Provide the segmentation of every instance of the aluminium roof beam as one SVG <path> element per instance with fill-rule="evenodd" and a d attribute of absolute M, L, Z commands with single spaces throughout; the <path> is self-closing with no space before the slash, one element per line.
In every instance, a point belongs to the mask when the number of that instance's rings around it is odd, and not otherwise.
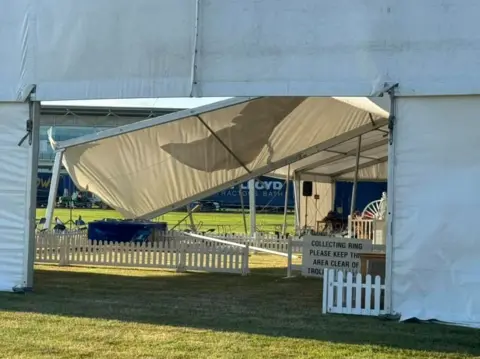
<path fill-rule="evenodd" d="M 336 162 L 345 158 L 350 157 L 356 156 L 357 149 L 355 148 L 342 154 L 325 159 L 309 164 L 295 170 L 298 173 L 307 172 L 319 167 Z M 388 139 L 384 139 L 361 147 L 360 152 L 363 152 L 377 148 L 388 144 Z M 368 157 L 370 159 L 375 160 L 375 159 Z M 360 158 L 367 158 L 362 156 Z"/>
<path fill-rule="evenodd" d="M 151 117 L 156 117 L 180 111 L 185 109 L 167 108 L 135 107 L 116 107 L 94 106 L 75 106 L 53 105 L 48 105 L 42 104 L 40 112 L 41 116 L 76 116 L 80 117 L 85 116 L 95 116 L 104 117 L 110 114 L 114 114 L 119 117 L 124 117 L 139 118 L 143 119 Z"/>
<path fill-rule="evenodd" d="M 261 98 L 259 97 L 242 97 L 238 98 L 234 98 L 195 108 L 171 113 L 161 116 L 114 128 L 101 131 L 97 133 L 87 135 L 56 143 L 56 150 L 64 149 L 81 145 L 133 132 L 176 121 L 208 112 L 244 103 L 253 100 Z"/>
<path fill-rule="evenodd" d="M 374 165 L 386 162 L 388 161 L 388 156 L 384 156 L 382 157 L 372 161 L 366 162 L 362 164 L 359 164 L 358 169 L 362 169 L 367 168 Z M 345 174 L 355 171 L 356 167 L 357 166 L 353 166 L 332 174 L 331 175 L 332 178 L 337 178 Z"/>
<path fill-rule="evenodd" d="M 343 156 L 348 157 L 352 155 L 347 155 L 346 156 L 347 152 L 338 151 L 334 150 L 326 150 L 323 152 L 330 153 L 338 155 L 345 155 Z M 360 156 L 360 158 L 367 159 L 374 159 L 374 158 L 367 156 Z"/>
<path fill-rule="evenodd" d="M 320 178 L 324 177 L 322 178 L 328 177 L 334 180 L 338 179 L 341 176 L 352 172 L 355 170 L 355 166 L 351 166 L 351 167 L 345 169 L 331 174 L 321 173 L 317 173 L 310 171 L 306 172 L 302 172 L 302 175 L 309 176 L 316 176 Z M 367 168 L 374 165 L 386 162 L 388 161 L 388 156 L 383 156 L 383 157 L 367 162 L 360 164 L 358 168 L 361 169 Z M 375 182 L 377 180 L 368 180 L 370 181 L 374 181 Z"/>

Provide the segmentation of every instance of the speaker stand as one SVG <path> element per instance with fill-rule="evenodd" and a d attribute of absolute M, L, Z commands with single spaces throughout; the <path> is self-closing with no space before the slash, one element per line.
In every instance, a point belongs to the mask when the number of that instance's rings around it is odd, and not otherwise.
<path fill-rule="evenodd" d="M 73 208 L 74 206 L 73 201 L 70 201 L 69 204 L 69 220 L 65 223 L 64 224 L 66 228 L 68 224 L 69 226 L 70 231 L 72 229 L 72 225 L 75 225 L 75 222 L 73 220 Z"/>
<path fill-rule="evenodd" d="M 304 229 L 305 235 L 307 231 L 307 227 L 308 211 L 308 197 L 305 197 L 305 220 Z"/>

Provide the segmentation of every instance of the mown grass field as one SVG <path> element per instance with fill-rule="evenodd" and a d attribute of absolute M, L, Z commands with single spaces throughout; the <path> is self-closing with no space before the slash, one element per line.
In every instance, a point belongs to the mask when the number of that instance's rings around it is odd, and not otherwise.
<path fill-rule="evenodd" d="M 372 318 L 321 314 L 322 298 L 322 281 L 302 278 L 284 279 L 286 258 L 256 253 L 250 258 L 251 275 L 243 277 L 236 275 L 198 273 L 177 273 L 169 271 L 107 268 L 36 266 L 34 292 L 25 294 L 0 293 L 0 358 L 228 358 L 471 358 L 480 357 L 480 336 L 477 330 L 431 324 L 401 323 Z M 227 224 L 240 233 L 243 229 L 242 215 L 238 214 L 201 214 L 196 214 L 195 219 L 208 225 Z M 81 215 L 86 222 L 104 218 L 121 218 L 115 211 L 85 210 L 74 210 L 74 219 Z M 259 215 L 259 222 L 271 227 L 282 224 L 282 215 Z M 171 213 L 162 218 L 172 226 L 184 217 L 186 213 Z M 56 210 L 55 214 L 65 221 L 69 218 L 69 210 Z M 37 210 L 37 218 L 44 216 L 44 210 Z"/>
<path fill-rule="evenodd" d="M 169 271 L 75 267 L 37 266 L 35 274 L 35 292 L 25 294 L 0 293 L 0 358 L 113 358 L 117 359 L 152 358 L 246 358 L 428 358 L 472 358 L 480 356 L 480 336 L 477 330 L 430 324 L 400 323 L 372 318 L 321 314 L 322 285 L 320 280 L 302 278 L 284 279 L 286 259 L 268 255 L 251 255 L 252 274 L 248 276 L 198 273 L 177 273 Z"/>
<path fill-rule="evenodd" d="M 217 232 L 244 233 L 243 216 L 239 213 L 228 213 L 216 212 L 214 213 L 195 213 L 194 218 L 195 224 L 200 225 L 200 229 L 205 230 L 212 228 Z M 72 209 L 72 216 L 74 220 L 81 216 L 85 222 L 89 222 L 106 218 L 122 218 L 120 214 L 114 210 L 82 209 Z M 269 232 L 280 230 L 283 223 L 283 214 L 267 214 L 257 213 L 257 227 L 261 230 Z M 186 216 L 186 212 L 172 212 L 158 218 L 158 220 L 167 222 L 170 229 Z M 70 217 L 70 211 L 67 209 L 55 209 L 54 215 L 60 218 L 63 222 L 67 222 Z M 294 221 L 293 215 L 287 215 L 287 223 L 291 231 L 293 231 Z M 36 217 L 39 219 L 45 216 L 45 209 L 37 209 Z M 178 228 L 185 228 L 187 221 Z M 247 214 L 247 226 L 249 226 L 249 217 Z"/>

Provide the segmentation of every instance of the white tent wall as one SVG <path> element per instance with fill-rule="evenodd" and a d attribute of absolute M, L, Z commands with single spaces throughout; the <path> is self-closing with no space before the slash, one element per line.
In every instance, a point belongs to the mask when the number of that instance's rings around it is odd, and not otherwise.
<path fill-rule="evenodd" d="M 480 48 L 471 45 L 480 41 L 476 25 L 480 2 L 473 0 L 406 0 L 402 1 L 384 0 L 357 1 L 343 0 L 264 0 L 260 1 L 230 0 L 135 0 L 65 0 L 54 2 L 50 0 L 0 0 L 0 59 L 0 100 L 17 100 L 31 84 L 37 85 L 37 99 L 42 100 L 145 97 L 226 96 L 371 96 L 387 82 L 400 82 L 403 95 L 430 95 L 480 93 L 480 75 L 477 70 Z"/>
<path fill-rule="evenodd" d="M 300 202 L 299 206 L 300 212 L 299 224 L 300 230 L 306 227 L 312 228 L 316 231 L 323 228 L 323 224 L 317 229 L 317 224 L 332 210 L 333 204 L 334 189 L 335 183 L 328 183 L 312 182 L 312 196 L 308 197 L 300 196 Z M 316 195 L 318 195 L 318 199 L 314 199 Z M 307 213 L 307 217 L 305 219 L 305 212 Z M 301 186 L 303 186 L 303 181 L 301 181 Z"/>
<path fill-rule="evenodd" d="M 34 121 L 30 145 L 28 136 L 19 147 L 19 142 L 26 134 L 26 122 L 30 117 L 30 108 L 28 103 L 14 103 L 0 102 L 0 183 L 2 183 L 0 190 L 0 291 L 21 290 L 32 286 L 33 274 L 33 260 L 35 247 L 34 240 L 36 180 L 36 164 L 38 157 L 38 122 Z"/>
<path fill-rule="evenodd" d="M 403 320 L 415 317 L 424 320 L 435 320 L 471 326 L 480 327 L 480 241 L 476 232 L 480 202 L 480 140 L 480 96 L 453 97 L 397 98 L 398 115 L 394 131 L 394 157 L 393 206 L 393 251 L 392 264 L 393 310 L 401 314 Z"/>
<path fill-rule="evenodd" d="M 31 17 L 34 15 L 30 6 L 31 0 L 0 0 L 0 102 L 5 101 L 22 101 L 28 96 L 31 90 L 33 82 L 33 59 L 34 55 L 32 45 L 34 32 L 31 31 L 34 24 Z"/>
<path fill-rule="evenodd" d="M 190 111 L 180 112 L 144 122 L 145 128 L 129 133 L 123 128 L 102 132 L 114 136 L 98 140 L 102 135 L 87 136 L 90 142 L 82 144 L 82 138 L 58 143 L 59 147 L 66 147 L 63 158 L 65 167 L 77 185 L 94 193 L 127 217 L 154 217 L 191 201 L 202 198 L 250 178 L 261 175 L 337 145 L 380 127 L 386 123 L 387 112 L 368 99 L 364 99 L 360 108 L 341 98 L 292 98 L 272 97 L 238 102 L 242 99 L 227 100 L 228 107 L 220 103 L 194 115 Z M 154 126 L 149 123 L 163 122 Z"/>

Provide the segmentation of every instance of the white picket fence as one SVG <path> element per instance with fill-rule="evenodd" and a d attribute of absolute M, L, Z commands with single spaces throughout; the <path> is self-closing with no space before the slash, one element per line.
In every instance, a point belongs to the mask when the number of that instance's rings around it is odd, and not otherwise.
<path fill-rule="evenodd" d="M 37 234 L 36 263 L 56 263 L 62 265 L 85 265 L 131 267 L 173 269 L 180 271 L 195 270 L 213 272 L 235 273 L 245 275 L 249 273 L 249 246 L 219 245 L 196 240 L 177 233 L 173 236 L 167 235 L 158 242 L 137 243 L 133 242 L 125 243 L 117 243 L 93 241 L 88 240 L 86 232 L 68 232 L 62 233 L 42 232 Z"/>
<path fill-rule="evenodd" d="M 84 246 L 88 245 L 88 239 L 86 231 L 73 231 L 71 232 L 40 232 L 36 234 L 36 257 L 35 261 L 41 263 L 53 263 L 65 261 L 65 258 L 61 257 L 60 243 L 75 243 L 76 246 Z"/>
<path fill-rule="evenodd" d="M 324 273 L 323 298 L 323 303 L 322 305 L 323 313 L 328 313 L 347 314 L 369 316 L 377 316 L 387 314 L 384 306 L 385 286 L 382 282 L 380 276 L 376 276 L 372 283 L 372 277 L 368 274 L 364 279 L 360 273 L 354 275 L 350 272 L 347 272 L 346 277 L 342 271 L 337 272 L 334 270 L 329 270 Z"/>
<path fill-rule="evenodd" d="M 288 249 L 287 253 L 288 255 L 287 260 L 288 258 L 287 265 L 287 277 L 292 277 L 293 271 L 302 271 L 302 265 L 294 264 L 293 263 L 293 259 L 294 253 L 302 253 L 303 251 L 303 239 L 299 238 L 289 238 L 287 239 L 288 243 Z"/>
<path fill-rule="evenodd" d="M 352 216 L 348 216 L 348 237 L 352 238 L 363 239 L 374 240 L 375 233 L 375 229 L 374 220 L 370 219 L 352 218 Z"/>

